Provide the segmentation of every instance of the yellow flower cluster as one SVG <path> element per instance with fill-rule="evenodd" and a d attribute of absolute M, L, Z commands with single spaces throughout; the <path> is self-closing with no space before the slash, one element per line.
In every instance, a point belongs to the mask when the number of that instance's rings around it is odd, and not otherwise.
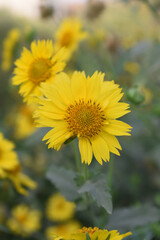
<path fill-rule="evenodd" d="M 12 217 L 7 221 L 7 225 L 11 231 L 12 231 L 16 234 L 19 234 L 25 237 L 39 230 L 41 226 L 40 220 L 41 218 L 41 213 L 39 210 L 31 209 L 26 205 L 24 204 L 20 204 L 12 209 Z"/>
<path fill-rule="evenodd" d="M 13 84 L 20 85 L 20 93 L 28 103 L 33 101 L 36 96 L 39 107 L 35 115 L 37 123 L 39 127 L 51 127 L 51 129 L 42 140 L 48 140 L 49 148 L 53 148 L 59 150 L 62 144 L 69 140 L 77 137 L 79 141 L 79 146 L 82 163 L 91 164 L 93 155 L 100 164 L 104 161 L 109 161 L 111 152 L 118 155 L 121 148 L 116 136 L 129 135 L 131 127 L 127 124 L 117 119 L 130 112 L 128 103 L 119 102 L 123 95 L 122 90 L 114 81 L 104 81 L 104 74 L 96 72 L 91 76 L 86 76 L 84 72 L 74 72 L 71 77 L 63 72 L 65 56 L 66 51 L 63 47 L 70 48 L 70 52 L 75 49 L 79 40 L 83 38 L 85 34 L 80 32 L 81 26 L 79 22 L 73 22 L 70 20 L 66 20 L 56 35 L 58 47 L 55 53 L 52 41 L 40 41 L 31 43 L 31 52 L 24 48 L 20 59 L 16 61 L 16 67 L 14 71 Z M 73 26 L 75 23 L 75 29 Z"/>
<path fill-rule="evenodd" d="M 26 175 L 22 173 L 20 164 L 19 163 L 18 158 L 16 152 L 12 149 L 14 149 L 14 144 L 3 137 L 2 133 L 0 133 L 0 178 L 5 179 L 5 178 L 10 179 L 13 183 L 18 192 L 21 194 L 27 195 L 28 193 L 26 189 L 23 187 L 27 187 L 31 189 L 35 189 L 37 184 Z"/>
<path fill-rule="evenodd" d="M 46 233 L 46 235 L 49 240 L 53 239 L 53 237 L 57 240 L 61 239 L 62 238 L 66 238 L 72 233 L 80 228 L 80 224 L 75 220 L 73 220 L 73 218 L 75 211 L 75 203 L 67 201 L 60 193 L 55 193 L 57 194 L 53 194 L 48 200 L 46 210 L 46 215 L 48 219 L 57 223 L 61 223 L 47 228 Z"/>
<path fill-rule="evenodd" d="M 14 54 L 14 52 L 16 45 L 18 42 L 20 38 L 20 34 L 21 36 L 19 29 L 15 28 L 9 31 L 7 36 L 3 43 L 2 61 L 2 68 L 4 71 L 8 71 L 10 69 L 12 62 Z"/>

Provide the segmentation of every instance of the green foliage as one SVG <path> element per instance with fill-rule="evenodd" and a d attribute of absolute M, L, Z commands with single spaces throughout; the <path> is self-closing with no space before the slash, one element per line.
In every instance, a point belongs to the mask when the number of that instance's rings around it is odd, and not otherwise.
<path fill-rule="evenodd" d="M 78 198 L 79 196 L 78 192 L 78 188 L 75 181 L 76 175 L 73 171 L 65 169 L 60 167 L 52 166 L 50 170 L 48 172 L 46 176 L 61 192 L 67 199 L 72 201 Z"/>
<path fill-rule="evenodd" d="M 88 181 L 79 189 L 79 193 L 87 193 L 97 202 L 98 206 L 99 206 L 103 207 L 110 215 L 112 212 L 112 199 L 111 195 L 107 189 L 107 186 L 105 181 L 103 180 L 105 179 L 98 179 L 95 183 L 94 179 L 93 181 Z"/>

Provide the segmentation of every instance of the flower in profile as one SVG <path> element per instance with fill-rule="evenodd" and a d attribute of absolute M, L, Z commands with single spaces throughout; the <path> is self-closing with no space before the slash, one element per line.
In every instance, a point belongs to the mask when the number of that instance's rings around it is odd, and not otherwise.
<path fill-rule="evenodd" d="M 8 32 L 7 36 L 4 40 L 3 42 L 2 59 L 2 70 L 7 71 L 9 70 L 12 64 L 13 59 L 16 47 L 18 42 L 19 42 L 21 33 L 20 33 L 19 29 L 15 28 L 13 29 L 12 29 Z"/>
<path fill-rule="evenodd" d="M 52 239 L 56 240 L 65 239 L 70 239 L 70 235 L 74 232 L 78 230 L 81 226 L 80 226 L 79 222 L 75 221 L 71 221 L 64 224 L 61 224 L 56 226 L 50 227 L 47 228 L 46 232 L 46 236 L 48 240 L 54 240 Z"/>
<path fill-rule="evenodd" d="M 128 124 L 116 119 L 130 112 L 128 103 L 119 102 L 123 95 L 119 86 L 112 81 L 104 81 L 104 74 L 96 72 L 90 77 L 86 77 L 84 72 L 74 72 L 71 79 L 64 73 L 58 75 L 54 85 L 48 84 L 43 84 L 43 88 L 42 90 L 45 97 L 40 100 L 40 107 L 36 114 L 38 126 L 45 127 L 53 127 L 45 136 L 43 140 L 48 140 L 49 148 L 53 148 L 59 150 L 62 144 L 68 140 L 73 138 L 78 137 L 82 163 L 84 162 L 89 165 L 91 163 L 93 154 L 98 162 L 102 165 L 102 160 L 106 161 L 110 159 L 110 152 L 119 155 L 118 149 L 122 150 L 116 136 L 129 135 L 130 127 Z"/>
<path fill-rule="evenodd" d="M 103 240 L 107 240 L 105 239 L 114 240 L 121 240 L 128 236 L 132 234 L 131 232 L 130 232 L 120 235 L 120 233 L 116 230 L 109 231 L 105 229 L 103 230 L 100 229 L 96 227 L 92 228 L 91 227 L 87 228 L 88 227 L 83 227 L 83 228 L 77 231 L 77 233 L 72 233 L 70 239 L 79 240 L 86 240 L 86 234 L 88 234 L 90 239 L 93 240 L 98 240 L 96 239 Z"/>
<path fill-rule="evenodd" d="M 7 225 L 9 228 L 13 233 L 21 235 L 25 237 L 30 235 L 35 232 L 39 230 L 41 226 L 41 221 L 40 223 L 41 217 L 41 213 L 39 210 L 31 209 L 26 205 L 24 204 L 20 204 L 12 209 L 12 217 L 7 221 Z"/>
<path fill-rule="evenodd" d="M 19 193 L 24 195 L 28 195 L 28 190 L 27 192 L 26 187 L 33 190 L 35 189 L 37 185 L 36 182 L 31 179 L 26 175 L 22 173 L 20 164 L 18 163 L 13 169 L 9 170 L 6 171 L 5 177 L 9 179 L 13 182 L 13 184 Z"/>
<path fill-rule="evenodd" d="M 137 75 L 139 73 L 140 69 L 140 67 L 138 63 L 134 62 L 126 62 L 124 65 L 124 70 L 131 74 L 132 75 Z"/>
<path fill-rule="evenodd" d="M 14 144 L 6 139 L 5 140 L 3 136 L 0 132 L 0 178 L 5 179 L 10 179 L 13 183 L 13 184 L 19 193 L 22 194 L 27 195 L 28 193 L 28 191 L 23 187 L 27 187 L 31 189 L 35 189 L 37 184 L 26 175 L 22 173 L 20 164 L 19 164 L 17 155 L 15 151 L 13 150 L 14 148 Z"/>
<path fill-rule="evenodd" d="M 87 37 L 87 33 L 82 30 L 82 25 L 79 19 L 69 18 L 67 19 L 65 19 L 62 23 L 60 27 L 55 34 L 55 45 L 56 49 L 60 49 L 60 48 L 64 47 L 67 49 L 68 56 L 69 58 L 73 51 L 77 49 L 80 42 L 81 41 Z"/>
<path fill-rule="evenodd" d="M 48 200 L 46 211 L 47 218 L 50 220 L 56 221 L 58 222 L 60 221 L 64 221 L 68 220 L 72 218 L 75 212 L 75 206 L 74 202 L 70 202 L 65 199 L 60 193 L 59 193 L 52 195 Z"/>
<path fill-rule="evenodd" d="M 14 72 L 15 75 L 12 80 L 13 80 L 13 85 L 21 85 L 20 88 L 19 93 L 24 97 L 24 101 L 30 103 L 28 102 L 32 102 L 32 97 L 35 96 L 41 96 L 40 86 L 42 82 L 47 82 L 54 81 L 55 75 L 63 70 L 65 66 L 64 57 L 65 59 L 65 52 L 64 48 L 59 50 L 55 53 L 54 47 L 53 46 L 52 41 L 48 40 L 46 41 L 44 40 L 40 41 L 40 40 L 36 43 L 34 40 L 31 44 L 31 51 L 27 50 L 25 47 L 23 50 L 20 59 L 18 59 L 15 63 L 16 66 Z"/>

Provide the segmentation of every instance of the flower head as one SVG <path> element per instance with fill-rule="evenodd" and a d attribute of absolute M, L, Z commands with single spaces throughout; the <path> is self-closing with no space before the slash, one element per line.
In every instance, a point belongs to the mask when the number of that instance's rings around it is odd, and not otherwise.
<path fill-rule="evenodd" d="M 61 49 L 59 48 L 65 47 L 68 51 L 68 58 L 72 52 L 78 47 L 79 42 L 86 38 L 87 34 L 82 30 L 82 26 L 80 20 L 71 18 L 65 19 L 58 30 L 55 35 L 55 45 L 56 49 Z"/>
<path fill-rule="evenodd" d="M 120 155 L 118 149 L 122 149 L 116 137 L 117 136 L 128 135 L 131 127 L 127 124 L 116 119 L 129 112 L 129 105 L 119 101 L 123 95 L 119 86 L 112 81 L 104 81 L 104 74 L 95 72 L 92 77 L 86 77 L 84 72 L 75 72 L 70 79 L 66 74 L 62 73 L 58 75 L 54 85 L 47 84 L 43 84 L 43 93 L 46 97 L 39 101 L 41 105 L 36 115 L 39 126 L 46 127 L 53 127 L 45 136 L 43 140 L 48 140 L 49 148 L 60 149 L 61 145 L 71 138 L 78 137 L 79 142 L 79 146 L 82 162 L 89 164 L 91 163 L 93 154 L 98 162 L 102 165 L 102 160 L 109 160 L 110 152 Z"/>
<path fill-rule="evenodd" d="M 21 204 L 13 208 L 12 212 L 12 216 L 7 222 L 8 227 L 16 234 L 19 234 L 23 236 L 28 236 L 34 232 L 35 232 L 40 229 L 41 224 L 40 222 L 41 216 L 41 212 L 38 210 L 33 210 L 24 204 Z"/>
<path fill-rule="evenodd" d="M 14 138 L 19 139 L 23 139 L 28 137 L 33 134 L 36 130 L 35 126 L 34 125 L 34 120 L 32 116 L 35 109 L 35 107 L 32 103 L 32 105 L 21 105 L 21 106 L 17 108 L 17 107 L 12 110 L 8 116 L 7 115 L 6 121 L 8 125 L 13 127 L 14 129 Z"/>
<path fill-rule="evenodd" d="M 48 219 L 55 221 L 65 221 L 72 218 L 74 214 L 75 210 L 75 204 L 72 202 L 67 201 L 60 193 L 58 193 L 53 195 L 49 198 L 46 210 L 46 212 Z"/>
<path fill-rule="evenodd" d="M 21 167 L 18 161 L 18 158 L 16 152 L 12 149 L 14 149 L 14 144 L 6 139 L 5 140 L 3 136 L 0 132 L 0 178 L 5 179 L 5 178 L 10 179 L 13 183 L 18 192 L 21 194 L 27 195 L 28 193 L 28 191 L 23 187 L 27 187 L 31 189 L 35 189 L 37 184 L 26 175 L 22 173 Z"/>
<path fill-rule="evenodd" d="M 70 235 L 74 232 L 76 231 L 80 228 L 80 224 L 76 221 L 72 221 L 68 222 L 64 224 L 62 224 L 55 226 L 47 228 L 46 233 L 46 235 L 48 240 L 52 240 L 55 239 L 53 240 L 66 239 L 70 239 Z"/>
<path fill-rule="evenodd" d="M 15 76 L 13 78 L 13 84 L 16 85 L 21 85 L 19 93 L 24 97 L 24 101 L 30 102 L 32 98 L 30 97 L 33 96 L 41 96 L 40 86 L 42 82 L 47 82 L 54 81 L 55 76 L 58 72 L 62 71 L 65 65 L 64 60 L 65 54 L 65 50 L 63 49 L 59 50 L 56 54 L 54 51 L 54 48 L 52 42 L 52 41 L 39 40 L 36 44 L 35 40 L 31 45 L 31 51 L 30 51 L 25 48 L 24 48 L 20 58 L 15 63 L 16 67 L 14 71 Z"/>
<path fill-rule="evenodd" d="M 8 71 L 10 69 L 12 62 L 14 54 L 15 49 L 18 42 L 20 38 L 20 33 L 19 29 L 15 28 L 13 29 L 12 29 L 8 32 L 7 36 L 4 40 L 3 43 L 2 60 L 2 68 L 4 71 Z"/>
<path fill-rule="evenodd" d="M 16 152 L 14 150 L 14 144 L 10 141 L 4 138 L 1 132 L 0 135 L 0 176 L 1 178 L 5 177 L 6 171 L 8 171 L 15 168 L 16 167 L 18 162 L 18 158 Z"/>
<path fill-rule="evenodd" d="M 124 66 L 124 70 L 126 71 L 132 75 L 137 75 L 139 73 L 140 69 L 140 67 L 138 63 L 134 62 L 126 62 Z"/>
<path fill-rule="evenodd" d="M 99 229 L 96 227 L 93 228 L 89 227 L 90 228 L 83 227 L 83 228 L 77 231 L 77 233 L 75 233 L 71 234 L 71 238 L 69 239 L 80 240 L 86 240 L 86 234 L 87 232 L 91 240 L 97 240 L 95 239 L 102 240 L 107 240 L 105 239 L 114 240 L 121 240 L 126 237 L 132 234 L 133 233 L 129 232 L 125 234 L 120 235 L 118 231 L 116 230 L 109 231 L 105 229 L 103 230 Z"/>

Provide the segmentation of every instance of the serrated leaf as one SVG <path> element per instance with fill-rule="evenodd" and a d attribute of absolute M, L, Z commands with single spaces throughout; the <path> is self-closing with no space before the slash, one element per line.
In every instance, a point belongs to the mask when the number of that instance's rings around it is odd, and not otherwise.
<path fill-rule="evenodd" d="M 159 209 L 152 206 L 146 205 L 145 206 L 141 206 L 135 207 L 125 208 L 117 210 L 115 210 L 111 216 L 109 218 L 108 225 L 107 223 L 107 228 L 124 229 L 129 229 L 145 225 L 160 220 L 160 211 Z"/>
<path fill-rule="evenodd" d="M 110 215 L 112 212 L 112 199 L 111 195 L 107 189 L 107 185 L 105 179 L 100 179 L 96 182 L 88 181 L 79 189 L 79 194 L 84 193 L 86 192 L 91 195 L 93 199 L 97 202 L 98 206 L 99 206 L 103 207 Z"/>
<path fill-rule="evenodd" d="M 78 188 L 75 181 L 76 176 L 75 173 L 70 170 L 65 169 L 60 167 L 54 166 L 47 172 L 46 176 L 47 178 L 48 179 L 59 189 L 62 194 L 63 195 L 65 196 L 67 200 L 71 200 L 72 201 L 78 198 L 79 197 Z"/>

